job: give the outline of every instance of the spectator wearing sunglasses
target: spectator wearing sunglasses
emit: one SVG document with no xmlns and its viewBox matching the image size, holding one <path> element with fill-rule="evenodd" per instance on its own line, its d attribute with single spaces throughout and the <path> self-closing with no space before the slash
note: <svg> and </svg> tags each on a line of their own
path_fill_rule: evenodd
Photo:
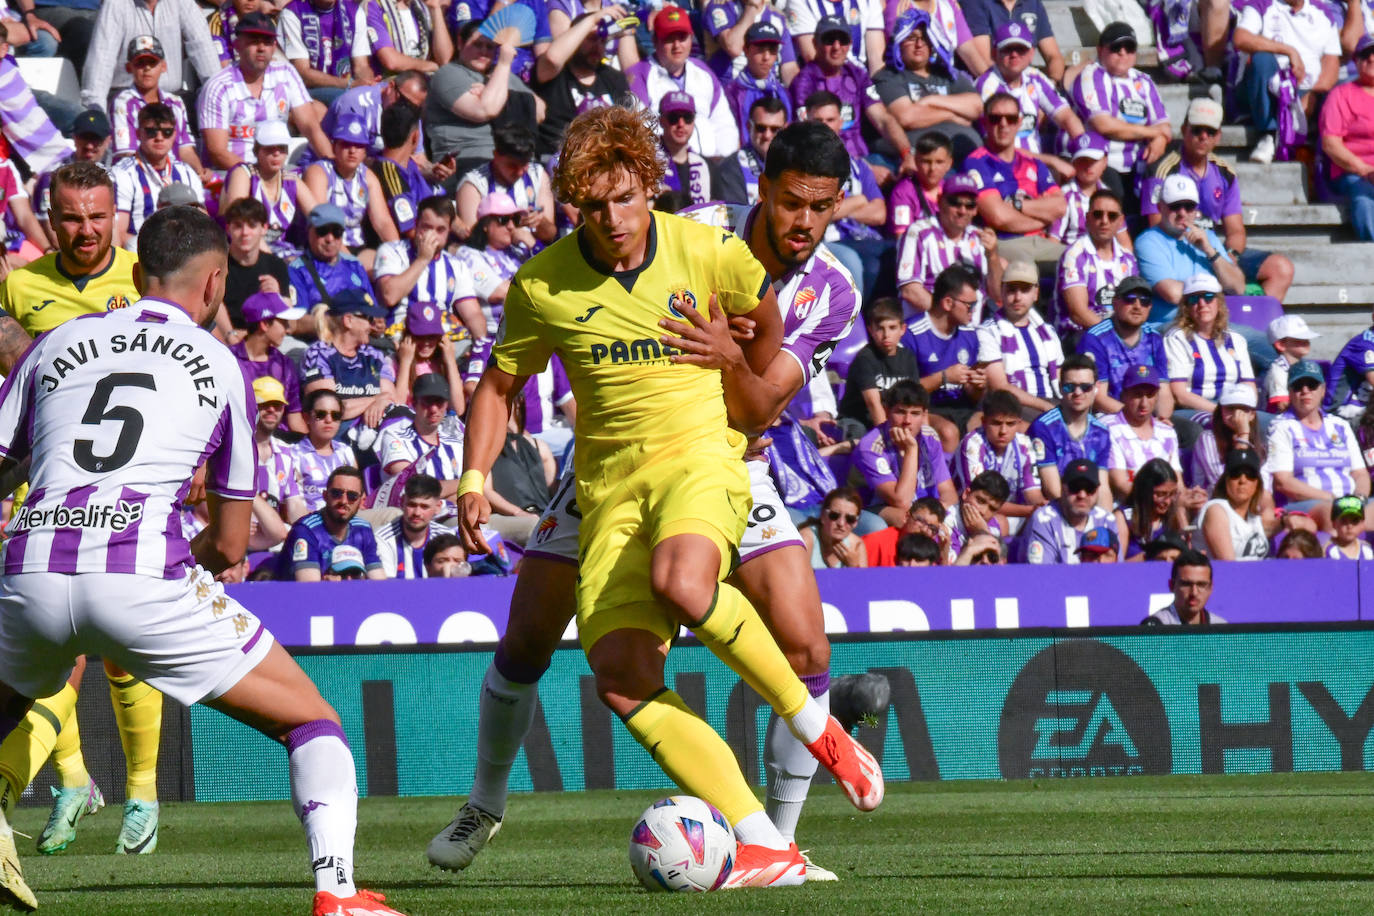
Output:
<svg viewBox="0 0 1374 916">
<path fill-rule="evenodd" d="M 1056 277 L 1056 328 L 1065 340 L 1074 340 L 1097 325 L 1109 320 L 1117 285 L 1126 278 L 1137 275 L 1139 265 L 1129 246 L 1122 242 L 1125 210 L 1119 197 L 1111 191 L 1103 189 L 1094 192 L 1088 197 L 1085 215 L 1086 233 L 1068 247 L 1060 259 Z"/>
<path fill-rule="evenodd" d="M 987 291 L 997 291 L 1002 281 L 1002 260 L 997 252 L 998 244 L 997 234 L 993 230 L 972 226 L 977 210 L 978 183 L 970 174 L 951 172 L 944 179 L 934 224 L 913 224 L 902 240 L 898 258 L 897 281 L 900 297 L 917 312 L 927 312 L 931 307 L 936 279 L 942 271 L 954 264 L 964 264 L 985 280 L 976 291 L 978 301 L 971 314 L 970 324 L 981 323 Z"/>
<path fill-rule="evenodd" d="M 692 57 L 693 39 L 692 26 L 688 11 L 668 3 L 653 16 L 652 27 L 654 51 L 650 58 L 634 65 L 626 71 L 630 89 L 646 108 L 656 111 L 664 95 L 673 91 L 683 91 L 701 103 L 701 123 L 693 135 L 691 143 L 693 151 L 707 158 L 727 157 L 738 151 L 740 142 L 739 129 L 729 102 L 717 77 L 702 60 Z"/>
<path fill-rule="evenodd" d="M 1059 367 L 1065 359 L 1060 339 L 1034 308 L 1040 292 L 1039 273 L 1034 263 L 1018 261 L 1008 265 L 1001 275 L 1002 307 L 978 328 L 979 351 L 977 361 L 986 374 L 989 392 L 1000 392 L 1016 401 L 1018 420 L 1031 420 L 1053 408 L 1058 396 Z"/>
<path fill-rule="evenodd" d="M 790 123 L 790 101 L 783 97 L 765 95 L 755 100 L 749 107 L 747 119 L 743 123 L 748 137 L 737 153 L 720 161 L 716 172 L 720 185 L 719 199 L 726 202 L 753 205 L 759 201 L 759 177 L 764 174 L 767 152 L 777 134 Z"/>
<path fill-rule="evenodd" d="M 691 96 L 684 92 L 673 91 L 664 95 L 659 105 L 659 120 L 662 148 L 669 165 L 662 182 L 667 189 L 683 193 L 693 206 L 718 198 L 713 192 L 720 184 L 714 168 L 707 160 L 690 149 L 691 136 L 695 132 L 696 106 Z"/>
<path fill-rule="evenodd" d="M 1068 102 L 1057 90 L 1053 79 L 1031 65 L 1033 49 L 1032 32 L 1023 22 L 1011 21 L 998 27 L 994 35 L 993 67 L 982 74 L 974 84 L 985 102 L 1004 92 L 1017 100 L 1019 117 L 1015 142 L 1017 148 L 1049 165 L 1057 174 L 1066 179 L 1072 175 L 1072 168 L 1061 159 L 1048 153 L 1042 148 L 1041 131 L 1046 122 L 1051 122 L 1071 139 L 1084 134 L 1083 124 Z"/>
<path fill-rule="evenodd" d="M 782 104 L 789 122 L 792 115 L 792 104 L 785 81 L 793 78 L 799 69 L 796 59 L 791 56 L 792 46 L 784 25 L 763 20 L 765 15 L 781 18 L 781 14 L 765 4 L 759 20 L 749 27 L 745 35 L 743 50 L 733 73 L 729 72 L 728 55 L 722 50 L 719 55 L 727 58 L 725 73 L 718 71 L 735 117 L 741 128 L 741 149 L 750 143 L 749 114 L 755 102 L 763 98 L 774 98 Z M 728 2 L 717 2 L 709 13 L 708 18 L 736 4 Z M 740 4 L 744 17 L 751 17 L 758 8 L 751 4 Z"/>
<path fill-rule="evenodd" d="M 176 113 L 161 101 L 146 104 L 138 114 L 138 148 L 133 155 L 118 160 L 112 169 L 116 190 L 115 243 L 135 251 L 137 235 L 143 224 L 157 210 L 157 197 L 162 189 L 176 182 L 189 186 L 198 197 L 203 199 L 204 189 L 194 167 L 175 159 L 173 152 L 179 128 Z"/>
<path fill-rule="evenodd" d="M 301 491 L 308 510 L 314 512 L 324 506 L 324 492 L 328 478 L 337 468 L 358 465 L 352 446 L 336 440 L 344 415 L 341 401 L 333 390 L 321 389 L 304 396 L 304 413 L 307 435 L 292 448 L 301 480 Z"/>
<path fill-rule="evenodd" d="M 1069 87 L 1069 95 L 1077 111 L 1089 128 L 1107 139 L 1107 162 L 1121 188 L 1124 202 L 1131 212 L 1139 212 L 1138 180 L 1145 167 L 1163 155 L 1173 133 L 1167 112 L 1152 78 L 1135 67 L 1137 56 L 1137 36 L 1129 24 L 1118 21 L 1109 24 L 1101 31 L 1097 46 L 1097 59 L 1084 67 Z"/>
<path fill-rule="evenodd" d="M 460 426 L 451 433 L 441 425 L 451 409 L 449 381 L 441 374 L 432 372 L 419 376 L 414 385 L 414 417 L 408 421 L 389 422 L 381 431 L 376 451 L 385 477 L 389 480 L 403 474 L 425 473 L 441 482 L 443 499 L 454 499 L 462 471 L 463 445 Z"/>
<path fill-rule="evenodd" d="M 1059 499 L 1038 508 L 1023 527 L 1018 544 L 1018 555 L 1023 562 L 1035 565 L 1078 564 L 1081 560 L 1078 549 L 1085 534 L 1092 529 L 1113 524 L 1110 511 L 1099 505 L 1100 470 L 1094 462 L 1086 459 L 1075 459 L 1066 466 L 1063 473 L 1064 492 Z"/>
<path fill-rule="evenodd" d="M 1167 360 L 1161 335 L 1147 324 L 1152 302 L 1151 286 L 1141 276 L 1127 276 L 1117 283 L 1111 298 L 1111 320 L 1097 323 L 1084 334 L 1079 344 L 1079 352 L 1093 359 L 1100 380 L 1093 407 L 1099 414 L 1115 414 L 1122 410 L 1122 389 L 1127 370 L 1134 365 L 1148 365 L 1161 377 L 1167 377 Z M 1173 412 L 1173 398 L 1166 387 L 1161 390 L 1156 410 L 1160 419 L 1169 419 Z"/>
<path fill-rule="evenodd" d="M 491 193 L 503 193 L 513 201 L 521 218 L 519 227 L 525 235 L 524 242 L 531 247 L 538 241 L 551 244 L 557 237 L 554 200 L 548 173 L 542 165 L 534 161 L 537 139 L 533 128 L 523 124 L 505 123 L 492 129 L 494 152 L 489 162 L 469 172 L 460 179 L 457 191 L 457 228 L 460 234 L 469 232 L 476 224 L 478 211 L 484 198 Z"/>
<path fill-rule="evenodd" d="M 1233 168 L 1213 152 L 1219 143 L 1223 116 L 1222 106 L 1210 98 L 1196 98 L 1190 103 L 1179 140 L 1153 165 L 1142 188 L 1140 212 L 1153 227 L 1162 220 L 1160 199 L 1163 183 L 1170 175 L 1181 174 L 1191 178 L 1198 187 L 1198 211 L 1193 224 L 1220 232 L 1226 247 L 1247 281 L 1260 283 L 1266 294 L 1283 301 L 1293 280 L 1294 266 L 1286 256 L 1248 247 L 1238 177 Z"/>
<path fill-rule="evenodd" d="M 1229 326 L 1229 315 L 1221 285 L 1211 273 L 1199 273 L 1187 279 L 1183 287 L 1182 302 L 1172 326 L 1164 335 L 1169 381 L 1176 406 L 1175 414 L 1189 420 L 1196 412 L 1210 414 L 1216 409 L 1219 396 L 1227 386 L 1235 384 L 1257 389 L 1246 339 Z M 1271 415 L 1265 414 L 1259 418 L 1261 437 L 1266 433 Z"/>
<path fill-rule="evenodd" d="M 1183 296 L 1184 282 L 1198 273 L 1214 274 L 1221 289 L 1231 294 L 1242 294 L 1245 288 L 1244 277 L 1213 230 L 1196 224 L 1199 196 L 1197 183 L 1189 176 L 1177 173 L 1167 177 L 1161 185 L 1159 200 L 1162 206 L 1160 223 L 1144 232 L 1136 239 L 1135 252 L 1141 274 L 1151 286 L 1155 296 L 1149 319 L 1157 323 L 1167 323 L 1174 319 Z"/>
<path fill-rule="evenodd" d="M 364 495 L 363 476 L 356 467 L 344 466 L 335 469 L 327 479 L 321 508 L 302 517 L 291 527 L 278 560 L 276 579 L 284 581 L 320 582 L 330 570 L 336 548 L 346 545 L 356 549 L 367 579 L 384 579 L 386 575 L 379 557 L 374 533 L 370 524 L 356 517 Z"/>
<path fill-rule="evenodd" d="M 896 22 L 887 63 L 872 77 L 879 95 L 891 114 L 905 131 L 909 143 L 915 148 L 922 136 L 932 131 L 949 139 L 956 159 L 960 162 L 983 142 L 974 126 L 982 114 L 982 100 L 967 77 L 950 73 L 953 63 L 938 52 L 930 35 L 933 25 L 930 13 L 918 8 L 910 8 Z"/>
<path fill-rule="evenodd" d="M 1105 469 L 1110 453 L 1110 432 L 1091 410 L 1098 383 L 1096 363 L 1087 355 L 1075 354 L 1066 358 L 1060 369 L 1058 386 L 1061 394 L 1059 405 L 1037 418 L 1029 428 L 1032 456 L 1036 463 L 1043 497 L 1052 501 L 1062 496 L 1062 471 L 1074 460 L 1086 458 L 1099 467 L 1101 501 L 1104 508 L 1110 508 L 1108 480 Z"/>
<path fill-rule="evenodd" d="M 309 311 L 320 303 L 327 304 L 345 289 L 354 289 L 373 299 L 373 288 L 366 269 L 358 259 L 344 249 L 343 242 L 347 218 L 341 209 L 332 203 L 326 202 L 317 205 L 308 212 L 306 237 L 307 250 L 289 263 L 288 270 L 291 284 L 296 291 L 296 303 Z"/>
<path fill-rule="evenodd" d="M 823 47 L 822 37 L 827 20 L 843 22 L 846 34 L 845 45 L 854 61 L 872 72 L 880 66 L 886 44 L 887 27 L 883 0 L 789 0 L 785 5 L 787 25 L 802 61 L 809 62 L 821 55 Z M 964 41 L 967 36 L 964 26 Z"/>
<path fill-rule="evenodd" d="M 829 492 L 823 502 L 819 518 L 814 524 L 803 526 L 800 532 L 814 569 L 837 568 L 865 568 L 868 564 L 864 541 L 854 532 L 862 507 L 859 493 L 851 487 L 843 486 Z"/>
<path fill-rule="evenodd" d="M 1270 538 L 1280 527 L 1273 513 L 1272 500 L 1267 499 L 1261 468 L 1262 460 L 1258 453 L 1248 448 L 1236 448 L 1227 454 L 1223 473 L 1216 481 L 1210 501 L 1204 505 L 1201 517 L 1201 526 L 1206 552 L 1215 560 L 1257 560 L 1265 558 L 1269 552 Z M 1357 499 L 1361 505 L 1360 517 L 1363 521 L 1362 501 Z"/>
</svg>

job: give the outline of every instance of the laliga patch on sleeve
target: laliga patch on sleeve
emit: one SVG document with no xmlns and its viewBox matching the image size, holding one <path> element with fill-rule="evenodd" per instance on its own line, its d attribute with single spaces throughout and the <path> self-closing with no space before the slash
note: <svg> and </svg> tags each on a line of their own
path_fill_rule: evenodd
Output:
<svg viewBox="0 0 1374 916">
<path fill-rule="evenodd" d="M 414 212 L 408 200 L 404 198 L 397 198 L 394 204 L 394 209 L 398 220 L 405 222 L 412 220 L 414 216 Z"/>
<path fill-rule="evenodd" d="M 1032 440 L 1032 449 L 1033 455 L 1036 461 L 1043 461 L 1046 454 L 1046 448 L 1043 440 L 1037 438 Z"/>
<path fill-rule="evenodd" d="M 1028 562 L 1034 564 L 1043 562 L 1044 558 L 1044 547 L 1042 543 L 1038 541 L 1034 541 L 1029 545 L 1028 552 Z"/>
<path fill-rule="evenodd" d="M 876 458 L 875 467 L 878 473 L 884 475 L 889 475 L 892 473 L 890 464 L 885 457 Z"/>
<path fill-rule="evenodd" d="M 713 26 L 718 29 L 722 29 L 726 27 L 727 23 L 727 15 L 723 9 L 718 7 L 712 10 L 711 17 L 711 21 Z"/>
<path fill-rule="evenodd" d="M 302 562 L 308 558 L 308 545 L 304 539 L 298 539 L 293 546 L 292 553 L 292 558 L 294 562 Z"/>
<path fill-rule="evenodd" d="M 1366 349 L 1364 353 L 1364 363 L 1369 364 L 1374 363 L 1374 350 L 1370 350 Z"/>
</svg>

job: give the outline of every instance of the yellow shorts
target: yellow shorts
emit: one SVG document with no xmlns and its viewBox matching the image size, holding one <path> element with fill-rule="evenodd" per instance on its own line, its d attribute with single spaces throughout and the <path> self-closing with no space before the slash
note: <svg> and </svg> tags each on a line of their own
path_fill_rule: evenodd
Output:
<svg viewBox="0 0 1374 916">
<path fill-rule="evenodd" d="M 579 538 L 578 628 L 583 649 L 590 650 L 602 636 L 619 629 L 643 629 L 654 633 L 668 643 L 678 631 L 678 620 L 652 596 L 651 579 L 651 549 L 667 538 L 689 532 L 711 538 L 722 556 L 716 578 L 723 579 L 731 570 L 751 506 L 749 479 L 742 459 L 687 456 L 667 460 L 659 460 L 637 470 L 612 487 L 584 493 L 580 486 L 578 500 L 584 511 Z"/>
</svg>

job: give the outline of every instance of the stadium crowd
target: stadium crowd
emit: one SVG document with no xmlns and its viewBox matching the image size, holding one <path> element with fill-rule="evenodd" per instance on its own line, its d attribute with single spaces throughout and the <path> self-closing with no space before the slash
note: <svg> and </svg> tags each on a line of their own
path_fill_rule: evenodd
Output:
<svg viewBox="0 0 1374 916">
<path fill-rule="evenodd" d="M 1313 0 L 1248 0 L 1231 6 L 1164 2 L 1150 6 L 1160 79 L 1189 80 L 1198 90 L 1175 132 L 1153 77 L 1136 66 L 1143 41 L 1129 21 L 1110 22 L 1085 62 L 1067 62 L 1041 0 L 709 0 L 699 8 L 578 1 L 231 0 L 213 8 L 189 0 L 1 1 L 0 118 L 5 249 L 0 255 L 0 369 L 8 372 L 28 341 L 71 315 L 132 303 L 132 254 L 141 226 L 159 207 L 190 202 L 219 219 L 231 242 L 225 304 L 214 331 L 236 354 L 257 403 L 258 484 L 250 558 L 227 578 L 330 579 L 508 574 L 544 533 L 537 524 L 567 460 L 577 404 L 558 365 L 529 380 L 490 480 L 492 557 L 466 557 L 449 524 L 462 467 L 463 415 L 496 336 L 509 280 L 529 257 L 576 227 L 577 210 L 555 198 L 549 172 L 566 126 L 582 110 L 615 103 L 657 112 L 667 172 L 659 209 L 754 203 L 771 139 L 792 120 L 817 120 L 836 132 L 851 155 L 850 178 L 824 238 L 861 293 L 862 318 L 770 432 L 767 457 L 816 567 L 1169 560 L 1191 547 L 1218 559 L 1374 556 L 1363 524 L 1374 448 L 1374 329 L 1355 336 L 1328 367 L 1307 359 L 1315 333 L 1280 307 L 1295 273 L 1285 255 L 1247 246 L 1237 171 L 1215 153 L 1224 124 L 1247 122 L 1260 134 L 1249 160 L 1297 159 L 1322 167 L 1362 239 L 1374 239 L 1374 35 L 1374 5 Z M 28 88 L 15 57 L 67 56 L 82 75 L 79 101 Z M 1235 321 L 1240 301 L 1267 301 L 1265 327 Z M 188 504 L 183 523 L 195 532 L 205 513 Z"/>
</svg>

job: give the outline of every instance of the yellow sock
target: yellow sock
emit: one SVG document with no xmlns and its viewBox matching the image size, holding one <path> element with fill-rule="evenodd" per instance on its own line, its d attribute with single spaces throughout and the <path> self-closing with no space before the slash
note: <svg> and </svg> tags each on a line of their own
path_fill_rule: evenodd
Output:
<svg viewBox="0 0 1374 916">
<path fill-rule="evenodd" d="M 156 775 L 162 716 L 163 697 L 161 693 L 128 674 L 114 675 L 107 672 L 112 702 L 126 761 L 126 798 L 151 802 L 157 800 Z"/>
<path fill-rule="evenodd" d="M 33 707 L 13 732 L 0 743 L 0 808 L 7 814 L 52 753 L 63 721 L 73 714 L 78 692 L 68 683 L 56 694 L 36 701 Z"/>
<path fill-rule="evenodd" d="M 74 706 L 71 713 L 63 723 L 61 729 L 58 733 L 52 756 L 52 761 L 63 788 L 84 788 L 89 785 L 90 777 L 85 765 L 81 747 L 79 725 Z"/>
<path fill-rule="evenodd" d="M 790 719 L 803 709 L 810 698 L 808 691 L 793 670 L 755 610 L 738 590 L 723 581 L 719 586 L 712 608 L 701 623 L 692 631 L 711 652 L 727 664 L 766 701 L 783 719 Z"/>
<path fill-rule="evenodd" d="M 666 688 L 639 706 L 625 721 L 627 729 L 684 792 L 704 799 L 716 807 L 732 825 L 763 809 L 746 782 L 728 745 L 708 724 L 694 713 L 676 693 Z"/>
</svg>

